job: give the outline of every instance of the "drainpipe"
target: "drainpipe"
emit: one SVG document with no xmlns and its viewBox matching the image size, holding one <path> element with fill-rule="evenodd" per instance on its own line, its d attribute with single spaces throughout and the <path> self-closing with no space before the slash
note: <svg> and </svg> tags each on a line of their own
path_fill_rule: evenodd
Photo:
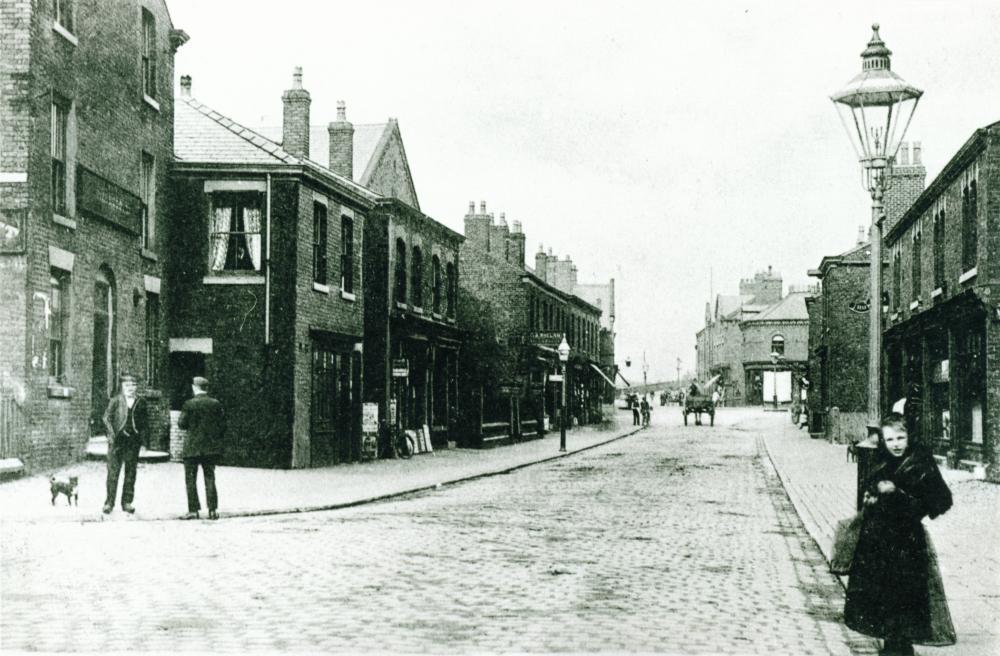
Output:
<svg viewBox="0 0 1000 656">
<path fill-rule="evenodd" d="M 266 230 L 267 236 L 266 241 L 265 264 L 265 345 L 270 345 L 271 341 L 270 330 L 270 291 L 271 277 L 270 273 L 271 255 L 271 176 L 269 172 L 266 176 Z"/>
</svg>

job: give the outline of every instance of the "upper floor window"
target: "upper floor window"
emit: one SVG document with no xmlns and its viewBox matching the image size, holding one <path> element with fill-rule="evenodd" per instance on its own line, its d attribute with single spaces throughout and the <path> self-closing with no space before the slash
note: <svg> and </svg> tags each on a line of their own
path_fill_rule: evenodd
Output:
<svg viewBox="0 0 1000 656">
<path fill-rule="evenodd" d="M 962 191 L 962 272 L 970 270 L 977 266 L 978 234 L 978 217 L 977 180 L 971 176 L 975 173 L 969 172 Z"/>
<path fill-rule="evenodd" d="M 142 222 L 141 231 L 142 247 L 149 250 L 154 250 L 155 224 L 155 209 L 154 205 L 155 195 L 155 162 L 154 157 L 146 152 L 141 152 L 140 181 L 140 193 L 142 204 Z"/>
<path fill-rule="evenodd" d="M 921 230 L 917 229 L 914 233 L 912 247 L 911 276 L 912 300 L 919 300 L 922 286 L 922 237 Z"/>
<path fill-rule="evenodd" d="M 61 383 L 65 381 L 66 366 L 66 351 L 67 335 L 69 324 L 69 274 L 53 268 L 50 273 L 49 334 L 49 354 L 48 371 L 51 382 Z"/>
<path fill-rule="evenodd" d="M 349 293 L 353 293 L 354 289 L 354 235 L 353 220 L 350 216 L 342 215 L 341 220 L 341 287 L 343 292 Z"/>
<path fill-rule="evenodd" d="M 313 202 L 313 246 L 312 250 L 313 270 L 313 281 L 324 286 L 327 281 L 328 258 L 327 241 L 328 230 L 327 219 L 327 208 L 323 203 Z"/>
<path fill-rule="evenodd" d="M 442 275 L 440 261 L 438 255 L 432 255 L 432 309 L 434 314 L 440 314 L 442 296 L 441 292 L 442 280 Z"/>
<path fill-rule="evenodd" d="M 146 381 L 151 386 L 155 386 L 159 381 L 159 369 L 158 365 L 160 326 L 160 309 L 159 294 L 147 292 L 146 303 L 145 344 L 146 368 Z"/>
<path fill-rule="evenodd" d="M 74 31 L 74 18 L 73 14 L 74 4 L 73 0 L 53 0 L 54 21 L 71 33 Z"/>
<path fill-rule="evenodd" d="M 51 166 L 51 200 L 54 213 L 63 215 L 67 214 L 67 175 L 68 165 L 67 156 L 69 105 L 65 100 L 54 96 L 51 105 L 51 129 L 50 134 Z"/>
<path fill-rule="evenodd" d="M 395 292 L 394 294 L 396 302 L 402 303 L 406 303 L 407 285 L 407 254 L 406 245 L 402 238 L 396 239 L 394 280 Z"/>
<path fill-rule="evenodd" d="M 209 267 L 212 272 L 232 270 L 239 271 L 261 271 L 261 194 L 252 192 L 217 192 L 211 194 L 211 209 L 209 259 Z"/>
<path fill-rule="evenodd" d="M 933 215 L 933 262 L 934 282 L 935 288 L 941 289 L 945 283 L 944 266 L 945 238 L 945 210 L 942 208 Z"/>
<path fill-rule="evenodd" d="M 782 357 L 785 353 L 785 340 L 782 335 L 778 334 L 773 336 L 771 342 L 771 353 Z"/>
<path fill-rule="evenodd" d="M 901 257 L 898 249 L 894 255 L 892 261 L 892 285 L 891 306 L 894 311 L 899 309 L 901 302 L 901 280 L 902 276 L 901 265 Z M 877 311 L 873 307 L 870 311 Z"/>
<path fill-rule="evenodd" d="M 423 291 L 423 267 L 422 252 L 420 246 L 414 246 L 412 252 L 412 304 L 417 307 L 422 307 L 423 303 L 422 293 Z"/>
<path fill-rule="evenodd" d="M 154 100 L 157 96 L 156 89 L 156 25 L 154 16 L 146 9 L 142 9 L 142 83 L 143 93 Z"/>
<path fill-rule="evenodd" d="M 456 312 L 457 296 L 457 281 L 456 268 L 454 262 L 449 262 L 446 266 L 446 282 L 447 304 L 447 316 L 454 317 Z"/>
</svg>

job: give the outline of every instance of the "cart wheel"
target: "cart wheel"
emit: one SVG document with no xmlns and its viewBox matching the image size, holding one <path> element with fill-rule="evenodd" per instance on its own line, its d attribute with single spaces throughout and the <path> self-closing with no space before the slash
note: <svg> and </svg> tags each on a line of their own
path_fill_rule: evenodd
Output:
<svg viewBox="0 0 1000 656">
<path fill-rule="evenodd" d="M 683 413 L 684 425 L 687 426 L 688 424 L 688 414 L 686 411 Z"/>
</svg>

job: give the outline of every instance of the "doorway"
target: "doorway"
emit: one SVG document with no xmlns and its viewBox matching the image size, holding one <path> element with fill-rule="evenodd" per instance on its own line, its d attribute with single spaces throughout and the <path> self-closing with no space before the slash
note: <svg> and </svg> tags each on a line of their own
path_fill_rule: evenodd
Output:
<svg viewBox="0 0 1000 656">
<path fill-rule="evenodd" d="M 92 435 L 102 435 L 106 430 L 103 423 L 103 415 L 109 400 L 115 391 L 115 317 L 116 313 L 114 280 L 110 271 L 102 267 L 98 272 L 94 285 L 94 311 L 93 320 L 91 414 L 90 426 Z"/>
</svg>

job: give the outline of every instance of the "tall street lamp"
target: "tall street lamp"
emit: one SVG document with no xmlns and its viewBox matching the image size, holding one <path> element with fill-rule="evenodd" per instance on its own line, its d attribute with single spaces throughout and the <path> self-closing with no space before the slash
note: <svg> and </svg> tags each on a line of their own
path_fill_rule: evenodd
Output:
<svg viewBox="0 0 1000 656">
<path fill-rule="evenodd" d="M 568 374 L 568 367 L 567 365 L 570 353 L 570 347 L 564 334 L 561 342 L 558 348 L 559 358 L 562 364 L 563 375 L 561 383 L 562 387 L 561 392 L 561 414 L 560 427 L 561 431 L 560 438 L 560 452 L 566 452 L 566 424 L 567 416 L 566 407 L 567 403 L 566 398 L 566 378 Z"/>
<path fill-rule="evenodd" d="M 773 399 L 773 407 L 776 412 L 778 408 L 777 379 L 778 369 L 778 363 L 782 356 L 777 351 L 773 351 L 769 354 L 773 364 L 773 379 L 772 383 Z"/>
<path fill-rule="evenodd" d="M 872 196 L 872 215 L 870 255 L 868 418 L 870 428 L 878 426 L 882 411 L 881 396 L 882 300 L 882 224 L 885 217 L 883 200 L 886 189 L 890 186 L 892 169 L 896 155 L 923 92 L 905 81 L 890 70 L 891 52 L 879 36 L 879 25 L 874 23 L 872 37 L 862 54 L 862 72 L 831 96 L 861 164 L 865 187 Z"/>
</svg>

